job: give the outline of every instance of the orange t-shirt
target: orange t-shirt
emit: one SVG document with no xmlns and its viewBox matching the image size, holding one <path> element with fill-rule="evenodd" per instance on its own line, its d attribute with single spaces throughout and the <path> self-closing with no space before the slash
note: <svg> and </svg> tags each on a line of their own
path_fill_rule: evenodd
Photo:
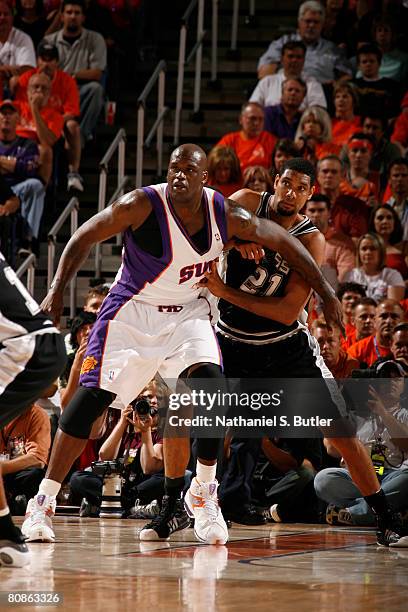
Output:
<svg viewBox="0 0 408 612">
<path fill-rule="evenodd" d="M 347 331 L 347 325 L 346 328 L 346 337 L 341 339 L 341 348 L 347 351 L 351 346 L 357 342 L 356 337 L 356 330 L 354 327 L 351 331 Z"/>
<path fill-rule="evenodd" d="M 222 137 L 216 146 L 224 146 L 233 148 L 240 162 L 242 172 L 249 166 L 259 165 L 269 169 L 272 164 L 272 153 L 277 141 L 277 137 L 266 131 L 262 131 L 256 138 L 250 139 L 245 138 L 241 131 L 229 133 Z"/>
<path fill-rule="evenodd" d="M 36 129 L 29 104 L 26 102 L 22 102 L 19 104 L 20 112 L 20 122 L 17 127 L 16 131 L 18 136 L 24 137 L 39 142 Z M 52 108 L 48 106 L 40 110 L 40 114 L 47 126 L 55 135 L 59 139 L 62 133 L 64 122 L 63 115 Z"/>
<path fill-rule="evenodd" d="M 57 70 L 52 81 L 51 90 L 48 106 L 52 108 L 63 115 L 71 115 L 78 118 L 80 114 L 80 103 L 78 86 L 75 80 L 68 74 L 61 70 Z M 39 72 L 38 68 L 34 68 L 22 74 L 19 78 L 15 98 L 17 102 L 27 102 L 27 88 L 29 80 L 32 75 Z"/>
<path fill-rule="evenodd" d="M 336 379 L 342 379 L 350 377 L 352 371 L 359 368 L 359 362 L 356 360 L 349 357 L 345 351 L 341 349 L 339 354 L 339 358 L 336 366 L 331 368 L 331 372 Z"/>
<path fill-rule="evenodd" d="M 375 342 L 375 336 L 371 335 L 358 341 L 349 348 L 347 352 L 350 357 L 356 359 L 361 363 L 365 363 L 370 367 L 378 358 L 390 355 L 390 350 L 388 347 L 384 347 Z"/>
<path fill-rule="evenodd" d="M 34 404 L 33 406 L 6 425 L 0 432 L 0 453 L 8 453 L 10 460 L 26 454 L 31 454 L 44 464 L 48 462 L 48 456 L 51 444 L 50 425 L 50 420 L 45 410 Z"/>
<path fill-rule="evenodd" d="M 379 190 L 378 185 L 371 181 L 368 181 L 360 187 L 358 188 L 353 187 L 347 180 L 342 180 L 339 187 L 340 193 L 343 195 L 348 195 L 359 199 L 365 202 L 372 196 L 374 196 L 378 202 L 379 200 Z"/>
<path fill-rule="evenodd" d="M 356 116 L 351 120 L 346 121 L 335 118 L 332 119 L 332 142 L 338 145 L 342 146 L 346 144 L 351 136 L 361 128 L 361 121 L 360 117 Z"/>
<path fill-rule="evenodd" d="M 315 153 L 316 159 L 319 160 L 329 155 L 334 155 L 339 156 L 341 151 L 341 146 L 333 142 L 326 142 L 322 143 L 316 143 Z"/>
</svg>

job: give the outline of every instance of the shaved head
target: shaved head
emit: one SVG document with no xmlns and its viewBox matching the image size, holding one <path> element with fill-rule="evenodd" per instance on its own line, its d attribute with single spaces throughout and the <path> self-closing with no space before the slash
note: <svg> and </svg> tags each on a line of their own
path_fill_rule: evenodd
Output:
<svg viewBox="0 0 408 612">
<path fill-rule="evenodd" d="M 193 159 L 197 164 L 205 169 L 207 168 L 207 158 L 206 154 L 203 149 L 199 146 L 192 143 L 189 143 L 178 146 L 171 154 L 171 159 L 178 158 L 188 158 Z"/>
</svg>

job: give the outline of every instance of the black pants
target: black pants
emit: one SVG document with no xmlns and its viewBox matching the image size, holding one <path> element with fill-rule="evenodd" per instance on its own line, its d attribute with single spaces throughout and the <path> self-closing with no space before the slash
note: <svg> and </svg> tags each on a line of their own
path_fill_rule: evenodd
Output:
<svg viewBox="0 0 408 612">
<path fill-rule="evenodd" d="M 39 485 L 45 474 L 45 468 L 41 468 L 31 467 L 15 473 L 4 475 L 4 482 L 6 493 L 12 514 L 16 514 L 14 500 L 17 495 L 25 495 L 28 500 L 37 494 Z"/>
</svg>

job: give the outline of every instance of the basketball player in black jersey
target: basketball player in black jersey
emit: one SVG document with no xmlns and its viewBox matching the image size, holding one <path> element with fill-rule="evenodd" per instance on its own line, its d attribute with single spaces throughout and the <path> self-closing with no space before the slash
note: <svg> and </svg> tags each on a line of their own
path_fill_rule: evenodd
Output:
<svg viewBox="0 0 408 612">
<path fill-rule="evenodd" d="M 5 260 L 0 251 L 0 430 L 16 417 L 24 412 L 58 376 L 65 366 L 66 354 L 63 339 L 51 321 L 41 312 L 40 308 Z M 1 473 L 2 462 L 0 459 L 0 566 L 23 566 L 29 562 L 29 553 L 20 530 L 14 525 L 8 508 Z"/>
<path fill-rule="evenodd" d="M 255 378 L 269 377 L 278 378 L 317 378 L 331 376 L 315 348 L 316 343 L 301 320 L 304 307 L 309 298 L 311 290 L 310 284 L 296 272 L 292 270 L 278 253 L 265 249 L 265 255 L 260 262 L 244 261 L 234 252 L 229 252 L 226 280 L 224 285 L 214 266 L 200 283 L 220 299 L 219 339 L 224 361 L 225 374 L 230 377 Z M 302 242 L 320 266 L 323 258 L 325 242 L 324 237 L 300 211 L 314 192 L 315 171 L 313 165 L 302 158 L 295 158 L 286 162 L 274 182 L 275 194 L 260 194 L 244 189 L 230 196 L 234 201 L 245 206 L 259 217 L 273 220 Z M 378 519 L 377 539 L 379 544 L 388 546 L 398 541 L 398 525 L 387 507 L 386 500 L 370 460 L 362 444 L 354 437 L 331 437 L 332 442 L 346 461 L 353 479 Z M 327 394 L 326 398 L 319 397 L 319 401 L 324 401 L 329 409 L 333 404 L 328 388 L 322 385 Z"/>
</svg>

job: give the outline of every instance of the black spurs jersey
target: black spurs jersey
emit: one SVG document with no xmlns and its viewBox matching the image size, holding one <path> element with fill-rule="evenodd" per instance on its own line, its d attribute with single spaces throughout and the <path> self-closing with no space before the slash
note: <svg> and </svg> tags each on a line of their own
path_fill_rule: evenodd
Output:
<svg viewBox="0 0 408 612">
<path fill-rule="evenodd" d="M 237 250 L 231 250 L 228 254 L 227 261 L 226 284 L 234 288 L 259 296 L 268 296 L 283 297 L 291 271 L 288 265 L 278 252 L 265 249 L 265 255 L 258 265 L 252 260 L 243 259 Z M 219 302 L 220 318 L 217 328 L 219 332 L 233 339 L 252 344 L 265 344 L 277 341 L 291 335 L 303 325 L 298 320 L 289 326 L 252 313 L 221 299 Z M 306 216 L 301 221 L 288 230 L 292 237 L 319 231 Z M 262 218 L 268 218 L 270 193 L 264 192 L 261 197 L 259 206 L 255 214 Z"/>
<path fill-rule="evenodd" d="M 56 332 L 52 321 L 45 316 L 41 311 L 40 307 L 28 291 L 17 277 L 14 271 L 7 263 L 0 251 L 0 344 L 5 340 L 27 334 L 37 333 L 42 333 L 50 331 Z"/>
</svg>

